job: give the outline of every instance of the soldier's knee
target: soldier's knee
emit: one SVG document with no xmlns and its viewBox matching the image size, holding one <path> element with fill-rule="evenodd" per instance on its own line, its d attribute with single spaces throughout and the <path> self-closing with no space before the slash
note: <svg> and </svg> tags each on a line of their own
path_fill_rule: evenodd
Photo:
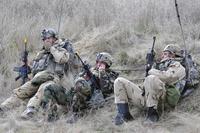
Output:
<svg viewBox="0 0 200 133">
<path fill-rule="evenodd" d="M 156 76 L 154 75 L 150 75 L 145 78 L 145 82 L 158 82 L 156 81 L 160 79 Z"/>
<path fill-rule="evenodd" d="M 117 77 L 119 78 L 115 79 L 114 84 L 114 86 L 118 86 L 120 83 L 121 85 L 121 83 L 123 79 L 122 77 Z"/>
<path fill-rule="evenodd" d="M 90 85 L 86 82 L 87 81 L 81 78 L 80 78 L 78 79 L 77 79 L 75 84 L 74 91 L 77 92 L 78 92 L 86 96 L 89 96 L 91 93 L 91 89 Z"/>
<path fill-rule="evenodd" d="M 65 90 L 61 85 L 60 85 L 52 83 L 53 84 L 49 84 L 44 87 L 44 95 L 47 96 L 53 96 L 57 94 L 55 93 L 61 92 L 59 93 L 63 92 L 64 94 Z"/>
<path fill-rule="evenodd" d="M 123 77 L 118 77 L 114 82 L 114 92 L 119 91 L 117 90 L 122 89 L 123 84 L 125 83 L 126 79 L 122 78 Z"/>
<path fill-rule="evenodd" d="M 46 96 L 50 96 L 52 93 L 53 89 L 50 87 L 46 87 L 44 90 L 44 94 L 45 98 Z"/>
<path fill-rule="evenodd" d="M 55 82 L 51 81 L 47 81 L 49 82 L 46 82 L 40 85 L 39 89 L 43 89 L 44 90 L 46 88 L 50 88 L 50 87 L 55 85 Z"/>
<path fill-rule="evenodd" d="M 37 86 L 49 81 L 52 81 L 54 78 L 53 74 L 51 72 L 43 71 L 38 73 L 33 77 L 32 81 L 31 79 L 31 84 L 35 86 Z"/>
<path fill-rule="evenodd" d="M 74 91 L 77 93 L 79 93 L 83 95 L 84 96 L 90 96 L 91 94 L 91 89 L 83 87 L 75 87 Z"/>
<path fill-rule="evenodd" d="M 46 88 L 50 89 L 54 89 L 56 86 L 56 84 L 52 83 L 51 84 L 47 84 L 44 88 L 46 89 Z"/>
<path fill-rule="evenodd" d="M 44 90 L 44 95 L 49 95 L 54 92 L 54 89 L 58 87 L 54 84 L 49 84 L 47 85 L 43 88 Z"/>
</svg>

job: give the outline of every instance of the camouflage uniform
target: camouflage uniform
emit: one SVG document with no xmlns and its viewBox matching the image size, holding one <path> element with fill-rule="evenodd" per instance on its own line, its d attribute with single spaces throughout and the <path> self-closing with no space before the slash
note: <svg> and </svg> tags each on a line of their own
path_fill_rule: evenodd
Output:
<svg viewBox="0 0 200 133">
<path fill-rule="evenodd" d="M 67 106 L 67 109 L 71 108 L 73 112 L 79 112 L 88 107 L 88 104 L 94 96 L 95 91 L 96 93 L 96 88 L 93 87 L 91 81 L 84 78 L 84 72 L 80 74 L 81 76 L 75 80 L 75 87 L 70 90 L 66 90 L 65 88 L 61 87 L 58 88 L 60 89 L 54 89 L 57 87 L 49 87 L 45 89 L 44 94 L 44 100 L 45 106 L 49 106 L 48 104 L 56 103 L 62 106 Z M 100 70 L 96 67 L 94 68 L 92 68 L 91 71 L 97 78 L 99 82 L 100 86 L 100 91 L 101 89 L 102 93 L 99 93 L 103 99 L 113 93 L 113 84 L 115 79 L 117 78 L 118 74 L 113 71 L 109 69 L 104 70 Z M 102 104 L 99 102 L 98 100 L 98 104 Z M 111 64 L 110 62 L 110 64 L 108 63 L 110 66 Z"/>
<path fill-rule="evenodd" d="M 153 110 L 157 110 L 159 103 L 160 100 L 165 102 L 168 105 L 172 107 L 176 106 L 177 103 L 180 97 L 180 91 L 182 91 L 178 89 L 183 89 L 184 85 L 180 86 L 180 84 L 184 78 L 186 74 L 185 73 L 185 68 L 178 62 L 171 58 L 172 59 L 163 60 L 152 68 L 148 73 L 149 74 L 145 79 L 143 88 L 139 87 L 125 78 L 120 77 L 115 80 L 114 85 L 115 102 L 117 105 L 118 109 L 118 113 L 115 119 L 115 124 L 118 125 L 123 123 L 123 121 L 128 121 L 133 119 L 129 112 L 128 105 L 128 103 L 132 103 L 141 107 L 145 107 L 150 108 L 149 112 L 151 113 L 155 111 L 151 111 L 153 108 Z M 176 87 L 177 84 L 179 84 L 179 88 Z"/>
<path fill-rule="evenodd" d="M 57 39 L 52 46 L 48 49 L 44 48 L 40 51 L 38 53 L 35 59 L 34 60 L 32 71 L 34 77 L 23 85 L 13 90 L 13 94 L 6 100 L 1 104 L 1 108 L 4 110 L 13 108 L 14 107 L 19 105 L 20 101 L 24 101 L 26 99 L 30 99 L 28 103 L 27 107 L 32 107 L 36 109 L 37 109 L 41 102 L 41 96 L 43 93 L 45 88 L 52 85 L 57 84 L 61 84 L 65 73 L 66 73 L 67 69 L 67 64 L 69 60 L 70 56 L 70 53 L 65 49 L 63 44 L 59 43 Z M 53 29 L 48 29 L 45 31 L 43 31 L 46 36 L 50 35 L 49 37 L 53 35 L 53 36 L 56 40 L 57 38 Z M 51 34 L 45 34 L 47 33 L 53 33 Z"/>
<path fill-rule="evenodd" d="M 180 95 L 179 88 L 175 88 L 176 84 L 180 82 L 185 76 L 185 68 L 178 62 L 170 59 L 160 63 L 158 68 L 157 69 L 153 68 L 149 71 L 149 76 L 146 77 L 144 82 L 145 96 L 142 96 L 144 90 L 133 83 L 124 78 L 121 77 L 117 78 L 114 84 L 115 103 L 126 103 L 130 102 L 141 106 L 152 107 L 153 105 L 156 109 L 160 98 L 165 98 L 166 94 L 167 95 L 166 100 L 169 99 L 166 102 L 172 106 L 176 105 L 179 99 Z M 173 94 L 176 94 L 173 99 L 172 100 L 167 96 L 170 96 L 169 91 L 173 91 Z M 163 68 L 165 69 L 160 69 Z"/>
<path fill-rule="evenodd" d="M 98 92 L 98 90 L 92 86 L 91 81 L 89 80 L 78 79 L 76 83 L 74 84 L 76 85 L 74 89 L 75 93 L 73 99 L 73 111 L 75 111 L 76 112 L 81 110 L 82 108 L 87 107 L 87 104 L 90 104 L 91 107 L 98 106 L 97 107 L 102 105 L 104 101 L 104 98 L 109 97 L 113 92 L 114 86 L 113 88 L 114 81 L 117 77 L 119 75 L 115 72 L 109 69 L 105 71 L 98 70 L 97 68 L 93 68 L 92 71 L 92 72 L 99 80 L 101 92 Z"/>
</svg>

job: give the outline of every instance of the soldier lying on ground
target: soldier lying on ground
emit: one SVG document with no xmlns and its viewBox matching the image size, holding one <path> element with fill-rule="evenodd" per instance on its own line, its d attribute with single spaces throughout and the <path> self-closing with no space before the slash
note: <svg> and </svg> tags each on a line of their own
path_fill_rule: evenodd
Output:
<svg viewBox="0 0 200 133">
<path fill-rule="evenodd" d="M 24 100 L 30 99 L 27 106 L 32 112 L 37 109 L 40 104 L 41 96 L 42 94 L 43 96 L 43 90 L 49 86 L 57 84 L 61 84 L 64 76 L 68 70 L 68 62 L 70 58 L 71 54 L 65 49 L 65 44 L 59 42 L 57 35 L 54 29 L 44 29 L 41 34 L 43 42 L 44 42 L 43 49 L 38 52 L 36 58 L 34 59 L 32 71 L 33 77 L 30 81 L 27 82 L 23 85 L 18 88 L 14 89 L 12 95 L 7 99 L 0 105 L 0 108 L 2 112 L 13 108 L 20 105 L 21 101 L 26 101 Z"/>
<path fill-rule="evenodd" d="M 120 125 L 126 122 L 134 119 L 129 111 L 129 104 L 133 104 L 142 107 L 146 107 L 147 109 L 146 121 L 151 122 L 155 122 L 159 120 L 158 108 L 160 104 L 164 103 L 164 108 L 174 108 L 177 104 L 181 96 L 181 94 L 184 95 L 183 92 L 186 82 L 186 73 L 185 69 L 180 62 L 175 60 L 176 55 L 180 57 L 178 47 L 175 47 L 175 45 L 169 45 L 164 48 L 161 58 L 161 61 L 155 64 L 152 69 L 148 72 L 148 76 L 145 79 L 143 88 L 139 87 L 130 81 L 124 78 L 120 77 L 115 80 L 114 84 L 114 88 L 115 102 L 117 106 L 117 114 L 114 120 L 115 125 Z"/>
<path fill-rule="evenodd" d="M 91 69 L 92 74 L 94 75 L 97 80 L 95 81 L 91 79 L 92 78 L 87 75 L 88 74 L 84 69 L 79 78 L 77 78 L 75 82 L 75 86 L 69 90 L 57 84 L 54 84 L 45 88 L 43 95 L 42 106 L 43 107 L 45 111 L 49 111 L 48 114 L 48 121 L 51 121 L 57 119 L 59 110 L 57 110 L 57 107 L 61 108 L 65 111 L 62 113 L 67 113 L 69 109 L 73 112 L 73 116 L 67 121 L 71 123 L 75 122 L 80 115 L 84 109 L 88 108 L 88 106 L 103 106 L 104 98 L 109 96 L 109 95 L 113 93 L 113 83 L 116 78 L 117 78 L 118 74 L 108 68 L 112 65 L 112 57 L 107 53 L 103 52 L 99 54 L 98 53 L 96 60 L 96 65 L 95 67 Z M 98 84 L 98 85 L 96 89 L 94 84 Z M 99 82 L 97 83 L 92 83 L 94 82 Z"/>
</svg>

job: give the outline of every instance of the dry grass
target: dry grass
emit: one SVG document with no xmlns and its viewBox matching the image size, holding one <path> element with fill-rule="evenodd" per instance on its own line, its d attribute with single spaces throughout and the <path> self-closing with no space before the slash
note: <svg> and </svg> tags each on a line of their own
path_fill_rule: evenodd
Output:
<svg viewBox="0 0 200 133">
<path fill-rule="evenodd" d="M 97 111 L 94 111 L 90 114 L 81 119 L 75 124 L 67 124 L 65 118 L 61 118 L 61 119 L 57 121 L 52 123 L 48 123 L 43 121 L 24 121 L 19 119 L 19 114 L 20 110 L 18 110 L 18 113 L 15 111 L 10 112 L 9 116 L 5 118 L 1 118 L 0 121 L 1 127 L 0 132 L 5 133 L 3 132 L 24 133 L 35 133 L 39 132 L 43 133 L 47 132 L 52 133 L 57 133 L 55 132 L 62 133 L 67 132 L 82 133 L 89 132 L 87 133 L 100 132 L 106 133 L 109 132 L 122 132 L 145 133 L 197 133 L 200 131 L 199 120 L 200 122 L 200 117 L 198 113 L 190 113 L 179 110 L 178 109 L 174 111 L 169 113 L 165 113 L 160 122 L 152 125 L 146 125 L 142 122 L 144 121 L 143 115 L 145 114 L 138 112 L 140 111 L 131 107 L 131 113 L 135 116 L 135 120 L 118 127 L 113 124 L 112 120 L 115 115 L 115 108 L 113 104 Z"/>
<path fill-rule="evenodd" d="M 162 1 L 154 0 L 65 0 L 0 0 L 0 92 L 0 101 L 2 101 L 10 95 L 12 89 L 20 84 L 13 81 L 16 74 L 12 70 L 15 65 L 19 65 L 19 55 L 23 48 L 23 38 L 28 37 L 28 48 L 30 52 L 30 60 L 41 46 L 40 33 L 43 28 L 50 27 L 57 29 L 62 6 L 63 4 L 63 9 L 59 36 L 71 39 L 74 43 L 75 49 L 87 60 L 91 63 L 94 58 L 94 54 L 98 52 L 105 51 L 110 52 L 115 58 L 115 66 L 124 65 L 131 67 L 138 64 L 144 64 L 146 52 L 151 47 L 152 41 L 152 36 L 157 35 L 156 46 L 157 53 L 168 43 L 176 43 L 183 47 L 182 40 L 180 34 L 180 29 L 177 20 L 173 0 L 166 0 Z M 0 132 L 16 133 L 57 132 L 61 133 L 68 132 L 120 132 L 151 133 L 155 132 L 162 133 L 181 132 L 198 133 L 200 129 L 199 124 L 200 120 L 199 111 L 199 89 L 191 98 L 187 98 L 178 106 L 176 110 L 168 114 L 164 115 L 163 119 L 158 124 L 151 126 L 144 126 L 142 123 L 143 119 L 143 115 L 138 113 L 136 109 L 132 108 L 131 111 L 136 116 L 136 120 L 119 127 L 114 126 L 111 121 L 115 114 L 115 108 L 114 104 L 94 112 L 94 114 L 90 114 L 73 125 L 66 124 L 64 118 L 54 123 L 23 121 L 18 118 L 24 107 L 22 107 L 10 112 L 6 118 L 0 118 Z M 192 54 L 197 63 L 200 64 L 200 15 L 200 0 L 178 0 L 181 18 L 186 39 L 187 47 Z M 123 76 L 131 79 L 144 75 L 140 72 L 133 72 Z"/>
</svg>

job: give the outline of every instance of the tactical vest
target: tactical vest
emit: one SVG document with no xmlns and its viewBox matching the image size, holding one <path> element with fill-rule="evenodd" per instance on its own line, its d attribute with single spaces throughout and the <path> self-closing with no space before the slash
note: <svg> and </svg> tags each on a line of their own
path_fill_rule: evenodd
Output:
<svg viewBox="0 0 200 133">
<path fill-rule="evenodd" d="M 55 73 L 60 77 L 62 77 L 64 73 L 65 69 L 66 66 L 67 68 L 67 64 L 59 64 L 55 62 L 53 56 L 49 53 L 45 54 L 39 59 L 37 60 L 34 60 L 33 65 L 32 71 L 33 75 L 34 75 L 41 71 L 47 70 L 51 72 Z"/>
<path fill-rule="evenodd" d="M 67 70 L 68 72 L 68 63 L 64 64 L 59 64 L 54 61 L 53 55 L 49 52 L 44 52 L 42 56 L 38 59 L 38 58 L 34 60 L 33 65 L 32 71 L 33 75 L 34 75 L 39 72 L 42 71 L 47 70 L 51 72 L 55 73 L 60 77 L 62 77 Z M 65 48 L 65 44 L 60 43 L 56 45 L 54 46 L 57 47 Z"/>
<path fill-rule="evenodd" d="M 53 58 L 51 57 L 50 57 L 50 53 L 45 53 L 47 54 L 42 54 L 44 55 L 40 58 L 33 61 L 32 71 L 33 75 L 34 75 L 41 71 L 46 70 L 49 64 L 50 58 Z"/>
</svg>

